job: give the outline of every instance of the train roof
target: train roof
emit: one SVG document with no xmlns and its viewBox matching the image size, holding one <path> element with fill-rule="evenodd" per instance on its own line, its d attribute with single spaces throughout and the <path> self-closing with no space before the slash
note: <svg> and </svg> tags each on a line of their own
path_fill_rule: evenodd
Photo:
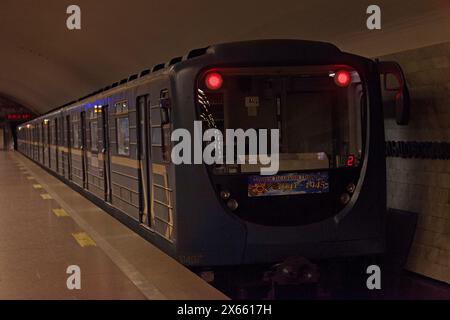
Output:
<svg viewBox="0 0 450 320">
<path fill-rule="evenodd" d="M 139 79 L 151 76 L 156 73 L 160 73 L 182 62 L 206 55 L 225 56 L 242 56 L 243 53 L 247 55 L 254 55 L 263 52 L 286 52 L 287 50 L 292 54 L 302 55 L 306 53 L 317 55 L 329 55 L 343 53 L 340 49 L 331 43 L 307 40 L 285 39 L 267 39 L 265 40 L 255 40 L 232 42 L 214 44 L 205 47 L 193 49 L 183 56 L 179 56 L 172 58 L 165 63 L 159 63 L 150 68 L 145 69 L 138 73 L 129 76 L 104 87 L 94 91 L 80 98 L 57 107 L 44 114 L 40 115 L 37 119 L 44 116 L 49 116 L 61 109 L 72 106 L 80 105 L 86 102 L 86 100 L 95 96 L 126 85 Z"/>
</svg>

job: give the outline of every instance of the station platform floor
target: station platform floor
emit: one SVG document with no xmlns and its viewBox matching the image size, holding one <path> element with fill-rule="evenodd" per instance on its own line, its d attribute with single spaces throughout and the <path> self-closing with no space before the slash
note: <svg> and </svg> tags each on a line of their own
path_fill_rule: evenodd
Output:
<svg viewBox="0 0 450 320">
<path fill-rule="evenodd" d="M 227 297 L 209 285 L 194 274 L 72 189 L 17 152 L 0 151 L 0 299 L 192 299 L 227 299 Z M 67 281 L 71 274 L 66 273 L 68 266 L 79 266 L 81 273 L 81 290 L 68 290 Z"/>
</svg>

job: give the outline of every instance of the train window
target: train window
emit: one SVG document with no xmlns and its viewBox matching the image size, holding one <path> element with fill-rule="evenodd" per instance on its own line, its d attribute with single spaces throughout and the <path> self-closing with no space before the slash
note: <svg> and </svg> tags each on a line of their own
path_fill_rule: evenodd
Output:
<svg viewBox="0 0 450 320">
<path fill-rule="evenodd" d="M 117 132 L 117 150 L 119 155 L 122 155 L 129 156 L 130 152 L 129 148 L 130 144 L 129 135 L 129 121 L 128 117 L 119 117 L 121 118 L 117 118 L 116 122 Z"/>
<path fill-rule="evenodd" d="M 98 128 L 97 123 L 98 122 L 94 121 L 90 123 L 91 142 L 91 150 L 94 151 L 98 151 Z"/>
<path fill-rule="evenodd" d="M 78 148 L 80 147 L 79 138 L 79 124 L 77 123 L 73 123 L 73 146 L 74 148 Z"/>
<path fill-rule="evenodd" d="M 348 155 L 355 155 L 355 166 L 359 165 L 362 159 L 361 96 L 363 92 L 362 81 L 357 71 L 348 66 L 323 65 L 325 66 L 304 66 L 288 68 L 279 67 L 255 68 L 234 68 L 219 70 L 222 79 L 221 86 L 212 88 L 207 83 L 209 72 L 199 78 L 197 101 L 199 108 L 199 114 L 204 123 L 203 128 L 230 129 L 278 129 L 280 133 L 280 170 L 301 170 L 345 167 Z M 349 77 L 349 81 L 342 83 L 336 81 L 340 71 Z M 250 151 L 247 147 L 246 153 L 239 157 L 250 157 Z"/>
</svg>

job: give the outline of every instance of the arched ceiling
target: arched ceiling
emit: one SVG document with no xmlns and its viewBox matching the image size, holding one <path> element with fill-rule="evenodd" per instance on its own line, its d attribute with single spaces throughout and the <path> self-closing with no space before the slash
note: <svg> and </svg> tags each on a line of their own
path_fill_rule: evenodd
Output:
<svg viewBox="0 0 450 320">
<path fill-rule="evenodd" d="M 403 1 L 381 0 L 375 1 L 382 9 L 382 31 L 370 31 L 366 29 L 366 9 L 373 1 L 365 0 L 328 1 L 322 0 L 303 1 L 299 0 L 229 0 L 225 1 L 195 0 L 186 1 L 174 0 L 69 0 L 0 0 L 0 94 L 38 112 L 42 113 L 155 64 L 185 53 L 192 48 L 200 47 L 213 43 L 249 39 L 276 38 L 293 38 L 331 41 L 347 51 L 373 56 L 450 40 L 450 0 L 415 0 Z M 74 3 L 81 7 L 82 30 L 70 31 L 66 28 L 66 7 Z"/>
</svg>

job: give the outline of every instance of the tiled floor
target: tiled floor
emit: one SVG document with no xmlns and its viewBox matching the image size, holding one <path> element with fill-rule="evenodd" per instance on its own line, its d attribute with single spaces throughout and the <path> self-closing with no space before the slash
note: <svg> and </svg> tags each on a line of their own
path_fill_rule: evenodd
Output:
<svg viewBox="0 0 450 320">
<path fill-rule="evenodd" d="M 0 152 L 0 299 L 177 299 L 221 299 L 225 297 L 193 274 L 74 191 L 21 155 L 13 152 Z M 78 265 L 81 270 L 81 290 L 68 290 L 66 283 L 69 276 L 66 272 L 69 265 Z M 85 233 L 88 241 L 79 243 L 72 234 Z M 63 209 L 67 216 L 58 216 L 52 209 Z M 52 199 L 43 199 L 42 194 L 49 194 Z"/>
</svg>

